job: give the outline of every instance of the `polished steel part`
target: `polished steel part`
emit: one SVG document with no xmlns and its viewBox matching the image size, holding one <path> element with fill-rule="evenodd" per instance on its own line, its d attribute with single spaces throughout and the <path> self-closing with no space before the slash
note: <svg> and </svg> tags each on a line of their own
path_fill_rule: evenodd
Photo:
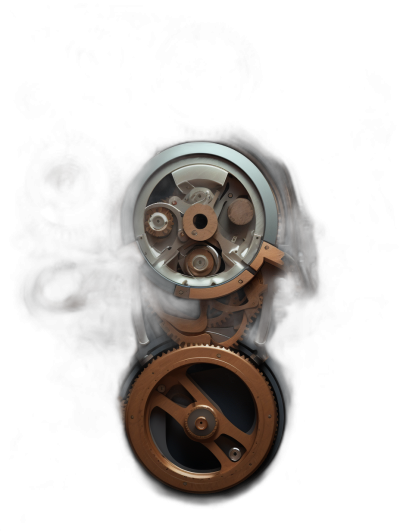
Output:
<svg viewBox="0 0 400 531">
<path fill-rule="evenodd" d="M 233 447 L 229 452 L 229 458 L 233 461 L 235 462 L 240 460 L 241 456 L 241 452 L 239 448 Z"/>
<path fill-rule="evenodd" d="M 169 148 L 152 159 L 143 170 L 136 183 L 132 183 L 126 195 L 122 211 L 122 229 L 125 242 L 136 239 L 150 267 L 163 277 L 162 287 L 168 291 L 168 281 L 172 284 L 170 289 L 173 293 L 177 285 L 201 288 L 223 284 L 243 273 L 256 255 L 263 241 L 275 242 L 278 225 L 276 203 L 272 192 L 267 180 L 254 163 L 237 151 L 220 144 L 205 142 L 194 142 Z M 217 273 L 203 277 L 194 277 L 186 275 L 181 269 L 177 268 L 183 246 L 188 240 L 198 239 L 199 233 L 198 229 L 193 227 L 189 234 L 183 230 L 182 217 L 190 207 L 199 203 L 210 206 L 214 211 L 218 219 L 218 230 L 212 235 L 206 234 L 208 243 L 217 249 L 225 266 Z M 162 206 L 163 202 L 167 207 L 176 207 L 173 212 L 175 226 L 170 236 L 162 242 L 154 243 L 154 237 L 144 230 L 143 221 L 143 212 L 150 206 Z M 246 226 L 237 225 L 236 234 L 231 234 L 227 212 L 229 205 L 245 193 L 254 207 L 254 219 Z M 167 176 L 172 176 L 172 185 L 174 190 L 169 197 L 160 197 L 156 203 L 149 202 L 152 193 Z M 202 193 L 196 202 L 196 187 Z"/>
</svg>

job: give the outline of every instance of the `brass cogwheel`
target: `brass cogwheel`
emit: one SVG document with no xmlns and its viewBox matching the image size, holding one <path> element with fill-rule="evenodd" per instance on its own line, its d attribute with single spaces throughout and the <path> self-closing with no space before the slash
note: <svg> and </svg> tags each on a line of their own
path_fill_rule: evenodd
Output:
<svg viewBox="0 0 400 531">
<path fill-rule="evenodd" d="M 227 304 L 219 300 L 201 301 L 201 310 L 199 318 L 194 320 L 182 318 L 167 314 L 153 304 L 153 310 L 161 319 L 161 327 L 178 345 L 205 344 L 226 347 L 233 347 L 244 338 L 262 307 L 263 299 L 263 294 L 267 289 L 267 284 L 264 284 L 262 274 L 258 273 L 253 280 L 244 289 L 244 295 L 241 300 L 237 292 L 231 295 Z M 208 317 L 207 312 L 212 309 L 221 312 L 215 317 Z"/>
<path fill-rule="evenodd" d="M 158 238 L 165 237 L 171 233 L 174 224 L 172 212 L 166 208 L 162 207 L 155 207 L 148 210 L 145 215 L 145 230 L 150 234 Z"/>
<path fill-rule="evenodd" d="M 220 300 L 207 300 L 199 301 L 200 313 L 198 319 L 190 318 L 167 302 L 162 292 L 146 278 L 142 278 L 142 292 L 145 302 L 157 319 L 164 332 L 180 346 L 202 343 L 209 345 L 228 347 L 236 346 L 249 330 L 248 326 L 259 312 L 262 305 L 263 297 L 261 293 L 253 297 L 252 303 L 248 301 L 247 296 L 259 287 L 258 291 L 267 289 L 262 284 L 262 275 L 258 273 L 255 277 L 245 288 L 245 295 L 240 302 L 238 291 Z M 210 328 L 216 329 L 220 327 L 233 327 L 233 313 L 241 312 L 240 322 L 234 333 L 229 337 L 219 331 L 211 332 Z"/>
<path fill-rule="evenodd" d="M 213 346 L 195 345 L 173 350 L 155 359 L 135 380 L 124 405 L 124 416 L 127 435 L 134 452 L 145 467 L 157 478 L 169 486 L 186 492 L 209 493 L 227 489 L 247 479 L 264 461 L 271 449 L 278 424 L 278 414 L 274 395 L 263 374 L 246 358 L 227 349 Z M 201 381 L 206 382 L 209 377 L 218 382 L 215 388 L 219 389 L 222 383 L 233 386 L 224 388 L 238 398 L 238 387 L 244 388 L 248 401 L 239 402 L 241 410 L 244 403 L 250 403 L 253 413 L 244 417 L 248 429 L 239 426 L 237 410 L 227 407 L 227 395 L 221 400 L 210 395 L 210 390 L 203 392 Z M 173 431 L 172 443 L 168 437 L 168 430 Z M 215 372 L 224 376 L 215 380 Z M 184 398 L 179 399 L 179 388 Z"/>
</svg>

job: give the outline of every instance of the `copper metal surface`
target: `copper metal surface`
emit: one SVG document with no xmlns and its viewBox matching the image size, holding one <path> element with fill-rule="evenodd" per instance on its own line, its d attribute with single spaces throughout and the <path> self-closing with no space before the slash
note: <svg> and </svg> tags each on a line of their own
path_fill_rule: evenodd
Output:
<svg viewBox="0 0 400 531">
<path fill-rule="evenodd" d="M 156 359 L 136 379 L 130 391 L 125 408 L 125 424 L 128 437 L 134 451 L 141 462 L 154 476 L 171 487 L 188 492 L 210 493 L 227 489 L 245 480 L 259 467 L 270 451 L 276 431 L 278 419 L 274 396 L 262 373 L 245 358 L 231 351 L 219 347 L 199 346 L 192 346 L 174 350 Z M 217 427 L 211 436 L 199 441 L 211 451 L 220 463 L 221 470 L 202 473 L 185 470 L 173 463 L 160 452 L 152 437 L 149 421 L 152 410 L 157 406 L 170 415 L 185 429 L 185 422 L 194 405 L 212 408 L 218 422 Z M 190 365 L 199 363 L 205 363 L 223 367 L 233 372 L 245 383 L 252 394 L 256 411 L 256 424 L 250 433 L 243 432 L 228 420 L 221 411 L 216 409 L 214 405 L 186 373 Z M 164 385 L 167 391 L 176 384 L 182 385 L 194 399 L 194 403 L 184 408 L 157 391 L 157 387 Z M 237 441 L 245 450 L 240 460 L 233 462 L 215 441 L 223 433 Z"/>
<path fill-rule="evenodd" d="M 198 241 L 204 241 L 212 237 L 218 228 L 218 219 L 214 210 L 211 206 L 197 203 L 187 209 L 183 217 L 183 228 L 187 236 L 193 240 Z M 206 217 L 206 225 L 203 229 L 196 226 L 196 217 L 200 215 Z"/>
</svg>

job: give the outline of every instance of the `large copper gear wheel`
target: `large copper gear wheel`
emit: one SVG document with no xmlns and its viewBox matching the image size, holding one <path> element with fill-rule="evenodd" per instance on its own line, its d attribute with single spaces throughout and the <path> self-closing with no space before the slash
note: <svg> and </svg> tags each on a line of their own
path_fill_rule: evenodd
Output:
<svg viewBox="0 0 400 531">
<path fill-rule="evenodd" d="M 228 489 L 247 479 L 266 459 L 273 444 L 278 424 L 278 415 L 274 394 L 262 373 L 246 358 L 224 348 L 200 345 L 176 349 L 160 356 L 144 369 L 133 384 L 124 405 L 125 427 L 130 444 L 141 463 L 160 481 L 178 490 L 196 493 L 210 493 Z"/>
<path fill-rule="evenodd" d="M 25 211 L 31 223 L 39 229 L 58 236 L 77 236 L 91 232 L 106 220 L 116 204 L 120 182 L 118 168 L 104 149 L 93 141 L 80 135 L 59 133 L 56 137 L 44 142 L 31 159 L 26 172 L 24 185 L 25 201 Z"/>
<path fill-rule="evenodd" d="M 200 313 L 198 319 L 192 318 L 175 308 L 165 299 L 161 290 L 144 277 L 142 279 L 142 292 L 145 302 L 157 319 L 164 332 L 180 346 L 196 344 L 200 343 L 228 348 L 236 346 L 249 330 L 248 326 L 260 312 L 263 300 L 263 292 L 266 288 L 263 284 L 262 276 L 259 272 L 246 288 L 247 294 L 257 292 L 250 303 L 245 295 L 241 301 L 237 291 L 219 300 L 207 300 L 199 301 Z M 230 337 L 218 336 L 217 328 L 222 327 L 232 327 L 234 323 L 233 313 L 241 312 L 238 325 Z"/>
</svg>

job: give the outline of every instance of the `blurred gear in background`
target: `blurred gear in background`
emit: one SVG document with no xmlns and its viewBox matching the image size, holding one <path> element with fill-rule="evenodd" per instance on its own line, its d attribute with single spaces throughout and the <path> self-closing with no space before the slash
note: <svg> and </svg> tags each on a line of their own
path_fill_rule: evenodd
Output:
<svg viewBox="0 0 400 531">
<path fill-rule="evenodd" d="M 118 167 L 104 149 L 93 141 L 80 135 L 61 133 L 58 138 L 52 138 L 47 142 L 43 142 L 41 149 L 36 152 L 27 169 L 24 184 L 26 207 L 25 215 L 30 215 L 30 222 L 35 227 L 58 236 L 75 236 L 93 231 L 107 218 L 116 202 L 120 183 Z"/>
</svg>

